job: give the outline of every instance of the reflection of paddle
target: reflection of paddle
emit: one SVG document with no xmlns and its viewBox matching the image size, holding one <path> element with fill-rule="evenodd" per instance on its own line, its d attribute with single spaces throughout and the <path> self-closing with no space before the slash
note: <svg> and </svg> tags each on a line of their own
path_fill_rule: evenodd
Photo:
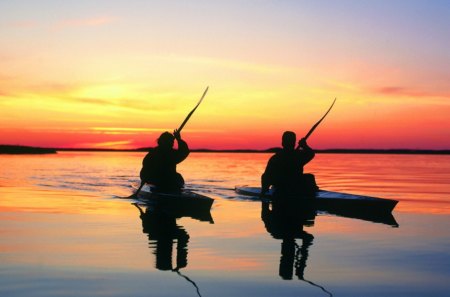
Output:
<svg viewBox="0 0 450 297">
<path fill-rule="evenodd" d="M 301 275 L 297 275 L 299 279 L 316 287 L 320 289 L 331 297 L 333 296 L 333 294 L 325 289 L 324 287 L 313 282 L 305 279 L 303 276 L 303 271 L 302 271 Z M 307 254 L 306 255 L 302 254 L 302 249 L 304 244 L 305 246 L 305 239 L 303 239 L 303 244 L 301 248 L 295 241 L 295 246 L 297 250 L 296 252 L 296 256 L 294 257 L 298 258 L 307 257 Z M 302 269 L 303 270 L 306 268 L 306 264 L 305 264 L 301 267 Z M 306 246 L 305 248 L 307 253 L 308 247 L 310 246 Z M 297 260 L 300 262 L 300 259 Z M 306 263 L 306 259 L 305 260 L 304 258 L 305 262 Z M 312 244 L 312 243 L 313 242 L 309 243 Z"/>
<path fill-rule="evenodd" d="M 180 126 L 176 131 L 178 132 L 176 133 L 180 133 L 183 128 L 192 115 L 198 107 L 206 95 L 207 92 L 209 88 L 209 85 L 205 90 L 199 101 L 193 109 L 187 116 Z M 138 189 L 135 193 L 130 196 L 130 198 L 134 198 L 137 197 L 145 183 L 144 181 L 141 181 L 141 183 Z"/>
<path fill-rule="evenodd" d="M 200 292 L 199 288 L 195 282 L 186 276 L 180 273 L 182 272 L 178 271 L 180 270 L 176 268 L 177 269 L 171 270 L 177 273 L 179 275 L 184 278 L 194 286 L 199 297 L 202 297 L 200 293 Z"/>
<path fill-rule="evenodd" d="M 314 283 L 311 281 L 304 279 L 300 279 L 303 281 L 312 285 L 313 286 L 320 288 L 320 289 L 331 297 L 333 296 L 333 294 L 326 290 L 324 287 Z"/>
</svg>

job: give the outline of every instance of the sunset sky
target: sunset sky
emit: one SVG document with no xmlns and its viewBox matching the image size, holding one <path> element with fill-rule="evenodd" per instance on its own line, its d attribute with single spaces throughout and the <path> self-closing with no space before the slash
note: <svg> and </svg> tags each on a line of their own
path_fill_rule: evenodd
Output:
<svg viewBox="0 0 450 297">
<path fill-rule="evenodd" d="M 302 137 L 323 114 L 336 96 L 337 100 L 333 110 L 308 141 L 313 148 L 373 148 L 450 149 L 450 1 L 380 0 L 329 1 L 273 0 L 136 1 L 90 0 L 66 1 L 1 0 L 0 8 L 0 143 L 50 147 L 127 148 L 152 146 L 161 132 L 176 129 L 197 102 L 206 87 L 211 87 L 205 99 L 184 129 L 182 134 L 192 148 L 230 149 L 235 148 L 263 149 L 280 145 L 281 132 L 292 130 Z"/>
</svg>

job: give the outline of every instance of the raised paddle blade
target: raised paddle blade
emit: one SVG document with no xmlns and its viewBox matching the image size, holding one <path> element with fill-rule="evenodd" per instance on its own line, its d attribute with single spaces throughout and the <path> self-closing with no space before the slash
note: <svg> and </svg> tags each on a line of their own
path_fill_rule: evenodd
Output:
<svg viewBox="0 0 450 297">
<path fill-rule="evenodd" d="M 336 101 L 337 98 L 335 98 L 332 104 L 325 114 L 324 115 L 310 130 L 306 135 L 304 138 L 307 139 L 314 131 L 317 127 L 327 115 L 330 111 L 334 105 Z"/>
<path fill-rule="evenodd" d="M 206 95 L 207 92 L 209 88 L 209 85 L 205 90 L 199 101 L 193 109 L 187 116 L 183 122 L 178 129 L 178 132 L 182 132 L 181 131 L 189 119 L 200 104 L 203 100 Z"/>
</svg>

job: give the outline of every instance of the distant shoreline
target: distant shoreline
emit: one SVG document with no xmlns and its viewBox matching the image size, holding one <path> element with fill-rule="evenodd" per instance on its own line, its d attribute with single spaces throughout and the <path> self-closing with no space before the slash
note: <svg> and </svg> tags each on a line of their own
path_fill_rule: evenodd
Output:
<svg viewBox="0 0 450 297">
<path fill-rule="evenodd" d="M 51 154 L 55 154 L 58 152 L 54 149 L 50 148 L 32 147 L 28 146 L 10 145 L 0 145 L 0 154 Z"/>
<path fill-rule="evenodd" d="M 424 150 L 402 149 L 324 149 L 322 150 L 315 150 L 316 153 L 321 154 L 421 154 L 444 155 L 450 155 L 450 150 Z M 191 149 L 191 152 L 204 153 L 275 153 L 282 148 L 271 148 L 266 150 L 244 149 Z M 60 151 L 87 151 L 110 152 L 147 152 L 152 148 L 148 147 L 149 148 L 129 149 L 120 149 L 116 150 L 112 149 L 99 149 L 77 148 L 79 149 L 71 148 L 55 148 L 55 150 Z"/>
<path fill-rule="evenodd" d="M 152 148 L 126 149 L 105 149 L 83 148 L 48 148 L 12 145 L 0 145 L 0 154 L 54 154 L 60 151 L 75 151 L 98 152 L 147 152 Z M 405 154 L 409 155 L 413 154 L 416 155 L 420 154 L 433 155 L 450 155 L 450 150 L 429 150 L 407 149 L 324 149 L 322 150 L 314 150 L 319 154 Z M 243 149 L 192 149 L 191 151 L 195 153 L 274 153 L 281 148 L 271 148 L 265 150 Z"/>
</svg>

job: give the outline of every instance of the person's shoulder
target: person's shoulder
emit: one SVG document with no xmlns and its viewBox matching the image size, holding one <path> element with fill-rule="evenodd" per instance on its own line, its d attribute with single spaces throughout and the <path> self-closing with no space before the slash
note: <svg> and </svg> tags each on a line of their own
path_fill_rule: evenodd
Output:
<svg viewBox="0 0 450 297">
<path fill-rule="evenodd" d="M 277 150 L 272 156 L 271 156 L 269 160 L 276 160 L 282 157 L 284 154 L 282 149 Z"/>
<path fill-rule="evenodd" d="M 152 147 L 148 149 L 147 154 L 147 155 L 150 154 L 155 153 L 157 151 L 157 147 Z"/>
<path fill-rule="evenodd" d="M 271 149 L 274 153 L 273 157 L 274 156 L 279 155 L 284 153 L 284 152 L 283 148 L 278 147 L 276 148 Z"/>
<path fill-rule="evenodd" d="M 153 148 L 149 148 L 147 152 L 146 157 L 149 157 L 154 155 L 158 153 L 158 148 L 156 147 L 151 147 Z"/>
</svg>

